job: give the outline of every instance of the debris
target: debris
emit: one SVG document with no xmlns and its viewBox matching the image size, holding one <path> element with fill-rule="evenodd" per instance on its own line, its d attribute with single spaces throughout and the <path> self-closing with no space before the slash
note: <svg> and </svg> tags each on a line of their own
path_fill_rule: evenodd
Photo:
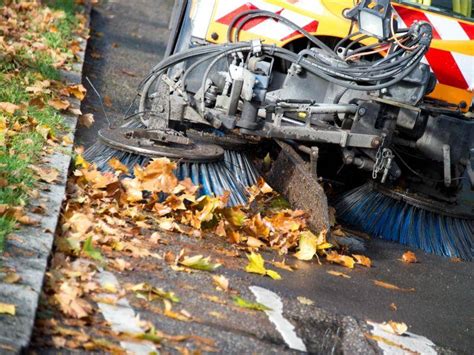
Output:
<svg viewBox="0 0 474 355">
<path fill-rule="evenodd" d="M 314 304 L 314 300 L 313 302 L 312 300 L 302 296 L 298 296 L 297 299 L 301 304 L 308 305 L 312 305 Z"/>
<path fill-rule="evenodd" d="M 388 289 L 400 291 L 409 292 L 414 292 L 415 290 L 415 288 L 401 288 L 393 284 L 377 280 L 373 280 L 374 284 L 381 287 Z"/>
<path fill-rule="evenodd" d="M 16 306 L 12 304 L 1 303 L 0 301 L 0 314 L 8 314 L 14 316 L 15 316 L 16 312 Z"/>
<path fill-rule="evenodd" d="M 416 263 L 418 262 L 416 256 L 414 252 L 410 251 L 406 251 L 402 256 L 402 261 L 405 263 Z"/>
<path fill-rule="evenodd" d="M 400 323 L 392 321 L 388 321 L 390 322 L 384 323 L 380 326 L 386 331 L 394 334 L 401 335 L 405 334 L 408 330 L 408 326 L 404 323 L 402 322 Z"/>
<path fill-rule="evenodd" d="M 227 292 L 229 289 L 229 281 L 225 276 L 221 275 L 215 275 L 212 277 L 215 285 L 216 285 L 217 289 Z"/>
<path fill-rule="evenodd" d="M 326 272 L 332 275 L 341 277 L 349 279 L 352 277 L 344 273 L 335 271 L 333 270 L 329 270 Z"/>
<path fill-rule="evenodd" d="M 233 298 L 234 304 L 242 308 L 244 308 L 259 311 L 263 311 L 270 310 L 272 309 L 260 303 L 256 302 L 252 302 L 245 299 L 239 296 L 234 296 Z"/>
</svg>

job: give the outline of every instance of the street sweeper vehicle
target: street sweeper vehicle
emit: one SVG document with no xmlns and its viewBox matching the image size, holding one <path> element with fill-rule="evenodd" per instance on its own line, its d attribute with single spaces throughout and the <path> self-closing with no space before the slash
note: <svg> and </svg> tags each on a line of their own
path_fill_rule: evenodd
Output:
<svg viewBox="0 0 474 355">
<path fill-rule="evenodd" d="M 442 1 L 334 0 L 196 0 L 176 2 L 171 25 L 171 35 L 165 58 L 153 68 L 140 86 L 137 111 L 114 126 L 99 131 L 99 142 L 86 151 L 86 157 L 106 169 L 108 159 L 115 155 L 126 165 L 144 164 L 151 158 L 164 156 L 178 161 L 177 173 L 181 178 L 188 177 L 201 186 L 202 194 L 219 194 L 230 190 L 230 203 L 236 205 L 246 203 L 246 187 L 253 184 L 262 172 L 255 168 L 254 159 L 258 152 L 272 150 L 272 141 L 293 149 L 337 195 L 332 200 L 339 220 L 373 236 L 419 248 L 431 253 L 472 260 L 474 247 L 474 120 L 472 111 L 474 76 L 474 27 L 471 0 Z"/>
</svg>

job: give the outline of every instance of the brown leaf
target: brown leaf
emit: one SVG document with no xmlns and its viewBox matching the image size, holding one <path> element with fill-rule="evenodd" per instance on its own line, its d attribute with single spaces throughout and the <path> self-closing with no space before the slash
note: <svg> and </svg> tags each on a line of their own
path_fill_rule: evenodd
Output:
<svg viewBox="0 0 474 355">
<path fill-rule="evenodd" d="M 353 254 L 352 256 L 356 261 L 356 263 L 367 267 L 370 268 L 371 266 L 371 259 L 363 255 L 361 255 Z"/>
<path fill-rule="evenodd" d="M 406 251 L 402 256 L 402 261 L 405 263 L 417 263 L 417 259 L 415 253 L 411 251 Z"/>
<path fill-rule="evenodd" d="M 17 109 L 21 108 L 17 105 L 7 102 L 0 102 L 0 111 L 2 111 L 10 114 L 14 114 Z"/>
<path fill-rule="evenodd" d="M 111 98 L 107 95 L 105 95 L 103 99 L 104 105 L 109 108 L 113 106 Z"/>
<path fill-rule="evenodd" d="M 127 174 L 129 173 L 128 167 L 122 163 L 116 158 L 114 157 L 108 161 L 108 165 L 114 169 L 114 170 Z"/>
<path fill-rule="evenodd" d="M 326 260 L 331 261 L 329 262 L 337 263 L 346 267 L 350 268 L 354 268 L 354 264 L 355 262 L 353 258 L 349 256 L 339 254 L 335 251 L 332 251 L 326 255 Z"/>
<path fill-rule="evenodd" d="M 83 85 L 81 84 L 76 84 L 78 85 L 74 85 L 67 87 L 67 90 L 70 95 L 71 94 L 81 101 L 83 100 L 87 92 L 87 91 Z"/>
<path fill-rule="evenodd" d="M 415 290 L 415 288 L 401 288 L 393 284 L 377 280 L 373 280 L 374 284 L 381 287 L 388 289 L 400 291 L 409 292 L 414 292 Z"/>
<path fill-rule="evenodd" d="M 51 99 L 46 103 L 56 109 L 60 111 L 68 109 L 70 105 L 70 103 L 68 100 L 64 100 L 57 98 L 55 99 Z"/>
<path fill-rule="evenodd" d="M 87 128 L 89 128 L 93 125 L 94 121 L 95 123 L 93 114 L 90 113 L 84 114 L 79 117 L 79 124 Z"/>
<path fill-rule="evenodd" d="M 332 275 L 341 277 L 350 279 L 351 277 L 348 275 L 344 273 L 335 271 L 333 270 L 329 270 L 326 272 Z"/>
<path fill-rule="evenodd" d="M 132 77 L 136 77 L 138 75 L 135 73 L 125 69 L 121 69 L 121 72 L 127 75 Z"/>
<path fill-rule="evenodd" d="M 41 167 L 32 165 L 31 168 L 36 173 L 40 180 L 45 181 L 43 182 L 51 183 L 57 181 L 59 175 L 59 171 L 57 169 L 53 168 L 45 167 Z"/>
</svg>

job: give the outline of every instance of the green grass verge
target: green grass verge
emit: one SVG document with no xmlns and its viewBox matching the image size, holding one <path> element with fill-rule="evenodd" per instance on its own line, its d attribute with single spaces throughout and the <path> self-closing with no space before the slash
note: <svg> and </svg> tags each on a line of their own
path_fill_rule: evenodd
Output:
<svg viewBox="0 0 474 355">
<path fill-rule="evenodd" d="M 47 105 L 41 108 L 27 105 L 32 98 L 31 93 L 27 92 L 26 87 L 38 80 L 60 80 L 60 72 L 53 66 L 54 60 L 47 52 L 39 51 L 18 51 L 14 58 L 8 58 L 0 59 L 0 102 L 8 102 L 24 107 L 13 115 L 0 113 L 0 127 L 3 123 L 13 134 L 4 135 L 0 129 L 0 178 L 7 182 L 6 186 L 0 187 L 0 205 L 17 206 L 24 206 L 28 203 L 29 191 L 35 188 L 36 178 L 30 168 L 31 165 L 37 163 L 46 141 L 38 127 L 48 130 L 53 137 L 65 130 L 61 116 L 58 111 Z M 78 25 L 78 21 L 75 15 L 77 9 L 74 0 L 60 0 L 56 1 L 43 1 L 44 5 L 56 10 L 64 10 L 64 15 L 55 22 L 57 32 L 47 32 L 41 35 L 49 48 L 55 49 L 72 57 L 72 53 L 69 53 L 68 45 L 73 38 Z M 16 221 L 9 217 L 0 216 L 0 252 L 3 252 L 5 239 L 16 227 Z M 0 11 L 4 3 L 0 0 Z M 42 99 L 47 102 L 48 95 Z"/>
</svg>

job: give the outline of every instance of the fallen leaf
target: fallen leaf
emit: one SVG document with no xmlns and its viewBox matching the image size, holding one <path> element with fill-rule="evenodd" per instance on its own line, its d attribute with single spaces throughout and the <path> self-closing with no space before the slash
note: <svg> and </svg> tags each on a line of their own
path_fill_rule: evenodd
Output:
<svg viewBox="0 0 474 355">
<path fill-rule="evenodd" d="M 385 331 L 398 335 L 402 335 L 406 333 L 408 329 L 408 326 L 404 323 L 402 322 L 398 323 L 400 322 L 389 321 L 389 322 L 381 324 L 381 326 Z"/>
<path fill-rule="evenodd" d="M 7 102 L 0 102 L 0 111 L 6 112 L 10 114 L 14 114 L 17 109 L 21 108 L 17 105 Z"/>
<path fill-rule="evenodd" d="M 18 283 L 21 279 L 21 276 L 14 272 L 10 273 L 7 273 L 5 277 L 3 278 L 3 282 L 7 283 L 8 284 L 14 284 Z"/>
<path fill-rule="evenodd" d="M 354 264 L 355 262 L 353 258 L 349 256 L 343 255 L 340 254 L 335 251 L 332 251 L 326 255 L 326 259 L 330 262 L 336 263 L 344 266 L 350 268 L 354 268 Z"/>
<path fill-rule="evenodd" d="M 138 75 L 135 73 L 125 69 L 121 69 L 121 72 L 127 75 L 132 77 L 136 77 Z"/>
<path fill-rule="evenodd" d="M 128 167 L 122 163 L 116 158 L 114 157 L 108 161 L 108 165 L 114 169 L 114 170 L 127 174 L 129 173 Z"/>
<path fill-rule="evenodd" d="M 179 313 L 172 310 L 172 305 L 170 301 L 164 298 L 163 302 L 165 307 L 163 314 L 168 317 L 174 319 L 187 322 L 191 321 L 191 318 L 189 314 L 187 315 L 182 312 Z"/>
<path fill-rule="evenodd" d="M 356 263 L 367 267 L 370 268 L 371 266 L 371 259 L 363 255 L 352 254 L 352 256 L 356 261 Z"/>
<path fill-rule="evenodd" d="M 317 238 L 311 231 L 307 231 L 300 234 L 298 252 L 294 254 L 296 258 L 300 260 L 311 260 L 316 253 L 317 249 Z"/>
<path fill-rule="evenodd" d="M 252 252 L 251 254 L 247 254 L 247 257 L 249 261 L 248 265 L 245 267 L 245 271 L 250 273 L 254 273 L 262 275 L 266 275 L 270 277 L 275 280 L 279 280 L 282 278 L 281 277 L 276 271 L 267 269 L 264 266 L 264 260 L 263 258 L 260 254 Z"/>
<path fill-rule="evenodd" d="M 94 248 L 92 241 L 92 236 L 89 236 L 84 243 L 82 250 L 86 255 L 95 260 L 102 261 L 103 257 L 101 253 L 98 249 Z"/>
<path fill-rule="evenodd" d="M 59 173 L 58 169 L 46 167 L 41 167 L 33 165 L 29 167 L 38 175 L 39 179 L 45 182 L 50 183 L 54 182 L 58 179 Z"/>
<path fill-rule="evenodd" d="M 112 102 L 111 98 L 107 95 L 105 97 L 104 95 L 103 101 L 105 106 L 110 108 L 113 105 Z"/>
<path fill-rule="evenodd" d="M 77 84 L 79 85 L 74 85 L 67 87 L 67 91 L 81 101 L 83 100 L 87 92 L 87 91 L 83 85 L 81 84 Z"/>
<path fill-rule="evenodd" d="M 234 296 L 233 298 L 234 304 L 242 308 L 244 308 L 259 311 L 263 311 L 270 310 L 272 309 L 260 303 L 256 302 L 252 302 L 245 299 L 239 296 Z"/>
<path fill-rule="evenodd" d="M 190 257 L 186 257 L 182 260 L 179 261 L 179 264 L 194 269 L 206 271 L 213 271 L 219 267 L 221 266 L 221 264 L 215 263 L 215 264 L 210 262 L 210 257 L 204 257 L 201 255 L 197 255 Z"/>
<path fill-rule="evenodd" d="M 165 291 L 161 288 L 155 287 L 147 283 L 141 283 L 132 286 L 126 289 L 134 292 L 137 297 L 144 299 L 148 301 L 153 301 L 157 299 L 165 299 L 169 300 L 173 302 L 180 302 L 180 298 L 176 296 L 174 292 L 169 291 Z"/>
<path fill-rule="evenodd" d="M 93 114 L 89 113 L 88 113 L 80 116 L 78 120 L 79 120 L 79 124 L 87 128 L 90 128 L 93 124 L 95 122 Z"/>
<path fill-rule="evenodd" d="M 401 288 L 393 284 L 377 280 L 373 280 L 374 284 L 381 287 L 388 289 L 400 291 L 409 292 L 414 292 L 415 290 L 415 288 Z"/>
<path fill-rule="evenodd" d="M 402 256 L 402 261 L 405 263 L 417 263 L 417 259 L 415 253 L 411 251 L 406 251 Z"/>
<path fill-rule="evenodd" d="M 313 302 L 312 300 L 302 296 L 298 296 L 297 299 L 301 304 L 309 305 L 313 305 L 314 304 L 314 300 Z"/>
<path fill-rule="evenodd" d="M 62 145 L 66 146 L 74 144 L 73 143 L 73 141 L 69 135 L 64 135 L 62 138 Z"/>
<path fill-rule="evenodd" d="M 15 316 L 16 310 L 16 306 L 12 304 L 1 303 L 0 301 L 0 314 L 8 314 L 14 316 Z"/>
<path fill-rule="evenodd" d="M 59 111 L 65 110 L 69 108 L 70 104 L 71 103 L 67 100 L 63 100 L 58 98 L 56 99 L 50 99 L 47 103 L 54 108 Z"/>
<path fill-rule="evenodd" d="M 279 261 L 275 261 L 271 262 L 271 264 L 281 269 L 289 271 L 294 271 L 292 267 L 290 265 L 286 264 L 284 260 L 280 262 Z"/>
<path fill-rule="evenodd" d="M 229 290 L 229 281 L 225 276 L 221 275 L 215 275 L 211 278 L 213 278 L 214 283 L 217 287 L 219 289 L 226 292 Z"/>
<path fill-rule="evenodd" d="M 326 272 L 332 275 L 341 277 L 350 279 L 351 277 L 348 275 L 341 272 L 338 272 L 333 270 L 329 270 Z"/>
</svg>

